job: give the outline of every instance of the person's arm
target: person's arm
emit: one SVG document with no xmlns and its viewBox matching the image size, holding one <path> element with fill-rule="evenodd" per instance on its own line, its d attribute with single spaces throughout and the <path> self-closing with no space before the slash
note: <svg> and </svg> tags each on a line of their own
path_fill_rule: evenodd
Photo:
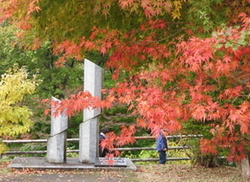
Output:
<svg viewBox="0 0 250 182">
<path fill-rule="evenodd" d="M 165 136 L 163 136 L 162 140 L 163 138 L 162 142 L 163 140 L 163 151 L 167 151 L 168 149 L 167 141 Z"/>
</svg>

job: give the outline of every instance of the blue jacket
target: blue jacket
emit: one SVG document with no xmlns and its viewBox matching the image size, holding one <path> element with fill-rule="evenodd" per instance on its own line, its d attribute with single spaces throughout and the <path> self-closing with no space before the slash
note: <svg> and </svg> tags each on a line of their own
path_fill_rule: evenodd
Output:
<svg viewBox="0 0 250 182">
<path fill-rule="evenodd" d="M 167 142 L 167 140 L 165 136 L 161 133 L 157 139 L 156 140 L 156 150 L 159 151 L 163 151 L 164 148 L 168 149 Z"/>
</svg>

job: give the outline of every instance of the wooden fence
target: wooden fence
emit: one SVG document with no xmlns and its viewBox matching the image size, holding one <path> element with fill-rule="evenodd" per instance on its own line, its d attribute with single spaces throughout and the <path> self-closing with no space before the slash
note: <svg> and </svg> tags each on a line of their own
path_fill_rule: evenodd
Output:
<svg viewBox="0 0 250 182">
<path fill-rule="evenodd" d="M 18 155 L 37 154 L 45 154 L 48 152 L 45 150 L 38 150 L 30 151 L 32 150 L 26 151 L 14 150 L 10 150 L 8 151 L 0 156 L 0 157 L 4 155 Z M 36 140 L 2 140 L 2 142 L 8 145 L 14 144 L 18 144 L 37 143 L 47 143 L 47 139 L 38 139 Z M 155 150 L 155 148 L 153 147 L 131 147 L 129 148 L 116 148 L 116 150 L 121 151 L 136 151 L 151 150 Z M 167 136 L 167 139 L 180 138 L 199 138 L 203 136 L 201 135 L 174 135 L 172 136 Z M 143 159 L 139 158 L 137 159 L 131 159 L 131 161 L 136 162 L 156 161 L 160 160 L 157 158 L 151 158 Z M 190 159 L 189 157 L 170 157 L 166 159 L 169 161 L 187 160 L 191 160 Z M 150 140 L 155 140 L 155 137 L 153 136 L 138 136 L 134 138 L 137 140 L 147 140 L 152 139 Z M 188 149 L 188 147 L 186 146 L 169 146 L 169 150 L 177 150 Z M 67 142 L 79 142 L 79 138 L 69 138 L 68 137 Z M 77 149 L 73 150 L 67 150 L 67 153 L 77 153 L 80 151 Z"/>
</svg>

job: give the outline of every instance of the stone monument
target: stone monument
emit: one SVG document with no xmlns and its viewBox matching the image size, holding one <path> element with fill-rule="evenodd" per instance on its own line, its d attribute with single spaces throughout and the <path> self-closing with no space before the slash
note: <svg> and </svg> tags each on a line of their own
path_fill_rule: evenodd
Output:
<svg viewBox="0 0 250 182">
<path fill-rule="evenodd" d="M 47 158 L 48 162 L 53 163 L 62 163 L 66 161 L 66 143 L 67 137 L 68 121 L 68 117 L 63 113 L 61 114 L 56 117 L 53 115 L 54 111 L 54 109 L 52 105 L 51 118 L 51 132 L 49 137 L 47 141 Z M 60 102 L 61 101 L 53 97 L 51 98 L 53 99 L 51 100 Z"/>
<path fill-rule="evenodd" d="M 80 125 L 79 142 L 79 158 L 68 158 L 66 161 L 66 146 L 68 123 L 68 117 L 63 113 L 54 118 L 53 114 L 56 109 L 52 107 L 51 118 L 51 133 L 47 141 L 47 157 L 15 157 L 15 158 L 8 167 L 13 168 L 22 169 L 27 168 L 50 169 L 89 169 L 100 168 L 107 169 L 108 166 L 111 170 L 114 167 L 119 167 L 119 168 L 136 170 L 136 167 L 129 158 L 99 158 L 99 137 L 99 122 L 98 117 L 101 112 L 100 108 L 96 109 L 92 108 L 84 110 L 84 117 L 83 121 Z M 88 91 L 94 96 L 101 97 L 101 92 L 103 80 L 103 69 L 86 59 L 85 58 L 84 67 L 84 91 Z M 53 97 L 52 96 L 52 100 L 55 101 L 61 102 L 61 101 Z"/>
<path fill-rule="evenodd" d="M 99 146 L 98 148 L 99 143 L 98 139 L 99 133 L 99 122 L 98 117 L 101 112 L 101 108 L 94 109 L 90 108 L 92 109 L 85 109 L 83 114 L 84 114 L 83 122 L 80 124 L 79 139 L 79 161 L 83 163 L 95 163 L 95 161 L 99 154 Z M 101 92 L 103 81 L 103 69 L 89 60 L 85 59 L 84 62 L 84 91 L 88 91 L 89 92 L 94 96 L 101 98 Z"/>
</svg>

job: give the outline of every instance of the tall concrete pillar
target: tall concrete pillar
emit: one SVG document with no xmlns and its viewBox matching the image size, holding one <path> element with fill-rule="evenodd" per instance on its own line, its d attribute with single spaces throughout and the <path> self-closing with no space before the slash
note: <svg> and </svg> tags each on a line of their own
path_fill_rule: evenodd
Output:
<svg viewBox="0 0 250 182">
<path fill-rule="evenodd" d="M 99 133 L 99 122 L 98 117 L 101 112 L 101 108 L 96 108 L 98 109 L 85 109 L 84 112 L 84 116 L 83 123 L 80 124 L 79 139 L 79 161 L 83 163 L 95 163 L 95 161 L 99 154 L 99 146 L 98 148 L 99 143 L 98 139 Z M 89 92 L 94 96 L 101 98 L 101 92 L 103 81 L 103 69 L 89 60 L 85 59 L 84 62 L 84 91 L 88 91 Z"/>
<path fill-rule="evenodd" d="M 48 162 L 53 163 L 61 163 L 66 162 L 66 146 L 67 134 L 68 122 L 68 118 L 66 114 L 64 113 L 63 113 L 56 117 L 54 115 L 53 117 L 54 109 L 52 105 L 51 120 L 51 132 L 49 137 L 47 141 L 47 158 Z M 60 102 L 61 101 L 53 97 L 51 98 L 53 99 L 51 100 Z"/>
</svg>

